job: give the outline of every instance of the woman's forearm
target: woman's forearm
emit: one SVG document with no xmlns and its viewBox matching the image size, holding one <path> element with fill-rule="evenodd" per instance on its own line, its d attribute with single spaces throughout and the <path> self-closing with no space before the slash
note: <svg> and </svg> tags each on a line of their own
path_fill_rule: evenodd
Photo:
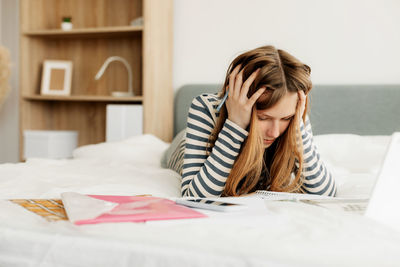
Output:
<svg viewBox="0 0 400 267">
<path fill-rule="evenodd" d="M 213 120 L 209 117 L 210 111 L 201 99 L 195 99 L 193 102 L 189 112 L 187 130 L 186 143 L 182 176 L 181 192 L 183 196 L 210 197 L 219 197 L 224 190 L 226 181 L 233 166 L 233 164 L 239 153 L 240 148 L 248 133 L 244 130 L 234 123 L 227 119 L 209 155 L 207 155 L 206 150 L 208 139 L 213 127 L 209 122 Z"/>
<path fill-rule="evenodd" d="M 313 141 L 313 136 L 310 122 L 307 116 L 305 124 L 301 123 L 301 127 L 300 127 L 303 143 L 303 170 L 302 174 L 304 177 L 304 182 L 302 186 L 302 189 L 305 193 L 322 195 L 335 196 L 336 192 L 336 186 L 335 181 L 331 174 L 321 159 L 316 147 Z"/>
</svg>

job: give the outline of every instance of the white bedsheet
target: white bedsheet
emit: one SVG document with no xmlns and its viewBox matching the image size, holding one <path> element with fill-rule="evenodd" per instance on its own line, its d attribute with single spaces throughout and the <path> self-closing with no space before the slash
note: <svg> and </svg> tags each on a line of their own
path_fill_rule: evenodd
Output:
<svg viewBox="0 0 400 267">
<path fill-rule="evenodd" d="M 200 219 L 153 222 L 144 224 L 126 223 L 76 226 L 64 221 L 50 223 L 38 216 L 5 200 L 0 200 L 0 266 L 400 266 L 400 234 L 362 216 L 329 210 L 305 204 L 286 202 L 269 202 L 265 204 L 262 200 L 252 200 L 257 210 L 226 215 L 209 212 L 210 218 Z M 180 176 L 172 171 L 161 168 L 159 164 L 162 153 L 169 145 L 150 135 L 145 135 L 118 142 L 88 146 L 76 149 L 73 160 L 54 160 L 30 159 L 25 163 L 0 165 L 0 198 L 59 198 L 61 192 L 70 191 L 95 194 L 150 194 L 167 197 L 177 197 L 180 193 Z M 338 196 L 369 196 L 389 140 L 387 136 L 324 135 L 314 137 L 322 157 L 335 177 L 339 187 Z"/>
<path fill-rule="evenodd" d="M 68 191 L 89 194 L 114 194 L 118 195 L 149 194 L 160 196 L 180 196 L 180 176 L 172 170 L 160 168 L 160 159 L 164 151 L 169 145 L 151 135 L 144 135 L 122 141 L 85 146 L 74 150 L 74 159 L 64 160 L 38 159 L 28 159 L 26 163 L 0 165 L 0 199 L 17 198 L 60 198 L 60 193 Z"/>
</svg>

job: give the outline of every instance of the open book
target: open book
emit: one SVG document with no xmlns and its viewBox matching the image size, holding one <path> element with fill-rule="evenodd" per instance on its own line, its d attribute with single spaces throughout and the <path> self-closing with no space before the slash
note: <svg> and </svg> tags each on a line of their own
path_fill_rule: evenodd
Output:
<svg viewBox="0 0 400 267">
<path fill-rule="evenodd" d="M 338 210 L 362 214 L 364 213 L 368 203 L 368 198 L 363 197 L 361 198 L 342 198 L 325 196 L 308 194 L 289 193 L 266 191 L 260 190 L 255 192 L 255 196 L 267 200 L 281 200 L 298 201 L 304 203 L 313 205 L 325 208 L 332 210 Z"/>
<path fill-rule="evenodd" d="M 256 196 L 268 200 L 309 200 L 330 199 L 334 199 L 333 197 L 317 195 L 309 194 L 291 193 L 281 192 L 277 192 L 261 190 L 257 190 L 255 193 Z"/>
</svg>

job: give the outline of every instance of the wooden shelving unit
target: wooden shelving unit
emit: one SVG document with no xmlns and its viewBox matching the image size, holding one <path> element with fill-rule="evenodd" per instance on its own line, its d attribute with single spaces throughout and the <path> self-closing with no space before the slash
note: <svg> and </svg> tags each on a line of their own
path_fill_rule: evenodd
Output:
<svg viewBox="0 0 400 267">
<path fill-rule="evenodd" d="M 172 77 L 172 32 L 173 0 L 20 0 L 20 50 L 21 69 L 20 74 L 20 153 L 22 160 L 23 150 L 23 130 L 77 130 L 79 134 L 79 145 L 91 144 L 105 141 L 106 105 L 110 103 L 133 104 L 142 104 L 144 115 L 144 132 L 153 134 L 165 141 L 172 140 L 172 120 L 173 100 Z M 41 74 L 44 60 L 69 60 L 73 62 L 73 70 L 70 96 L 50 96 L 40 95 Z M 111 91 L 128 91 L 128 76 L 123 64 L 111 63 L 101 79 L 97 81 L 93 78 L 106 59 L 111 56 L 119 56 L 125 58 L 132 67 L 134 97 L 111 97 Z M 69 31 L 60 30 L 61 19 L 65 16 L 72 17 L 73 29 Z M 130 21 L 143 16 L 143 26 L 130 26 Z"/>
</svg>

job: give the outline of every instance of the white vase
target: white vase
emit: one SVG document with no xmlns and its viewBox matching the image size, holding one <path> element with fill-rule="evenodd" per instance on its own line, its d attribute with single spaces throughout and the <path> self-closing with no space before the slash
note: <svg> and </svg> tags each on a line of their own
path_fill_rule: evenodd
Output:
<svg viewBox="0 0 400 267">
<path fill-rule="evenodd" d="M 61 29 L 63 30 L 67 30 L 65 31 L 70 30 L 73 28 L 73 24 L 70 22 L 62 22 L 61 25 Z"/>
</svg>

